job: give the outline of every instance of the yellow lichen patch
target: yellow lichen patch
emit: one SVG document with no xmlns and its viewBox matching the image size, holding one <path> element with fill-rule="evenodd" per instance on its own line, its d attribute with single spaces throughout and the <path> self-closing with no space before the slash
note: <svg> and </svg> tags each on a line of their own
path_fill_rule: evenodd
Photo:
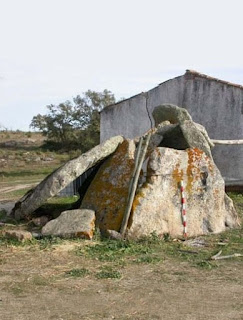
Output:
<svg viewBox="0 0 243 320">
<path fill-rule="evenodd" d="M 90 186 L 82 202 L 82 208 L 89 208 L 95 210 L 96 214 L 96 222 L 102 231 L 107 229 L 119 231 L 127 203 L 128 189 L 134 166 L 134 160 L 135 146 L 133 141 L 125 140 L 118 148 L 115 153 L 102 165 Z"/>
<path fill-rule="evenodd" d="M 179 183 L 183 180 L 183 176 L 184 174 L 182 169 L 180 169 L 180 165 L 178 162 L 172 172 L 173 181 L 175 182 L 175 187 L 179 186 L 178 185 L 178 183 Z"/>
<path fill-rule="evenodd" d="M 132 210 L 130 211 L 134 212 L 136 208 L 140 203 L 140 199 L 143 198 L 144 198 L 145 194 L 144 196 L 144 192 L 140 191 L 136 194 L 136 195 L 133 202 L 132 206 Z"/>
<path fill-rule="evenodd" d="M 204 154 L 201 150 L 197 148 L 192 148 L 194 149 L 187 149 L 188 156 L 187 175 L 187 184 L 186 188 L 187 192 L 191 192 L 193 186 L 193 182 L 194 178 L 196 180 L 200 179 L 200 174 L 199 163 L 202 158 L 203 153 Z"/>
<path fill-rule="evenodd" d="M 210 173 L 212 174 L 214 172 L 214 168 L 213 170 L 214 167 L 214 164 L 212 160 L 213 159 L 211 159 L 207 156 L 205 155 L 206 160 L 208 164 L 208 168 Z"/>
<path fill-rule="evenodd" d="M 90 232 L 86 231 L 82 231 L 84 232 L 77 232 L 77 234 L 75 236 L 79 238 L 91 240 L 93 237 L 93 231 L 88 231 Z"/>
<path fill-rule="evenodd" d="M 133 214 L 138 206 L 139 206 L 141 201 L 145 196 L 145 193 L 143 192 L 145 191 L 139 190 L 135 196 L 132 206 L 130 217 L 128 223 L 128 230 L 131 227 L 132 223 Z M 147 183 L 145 183 L 142 188 L 143 190 L 147 189 L 146 188 Z"/>
</svg>

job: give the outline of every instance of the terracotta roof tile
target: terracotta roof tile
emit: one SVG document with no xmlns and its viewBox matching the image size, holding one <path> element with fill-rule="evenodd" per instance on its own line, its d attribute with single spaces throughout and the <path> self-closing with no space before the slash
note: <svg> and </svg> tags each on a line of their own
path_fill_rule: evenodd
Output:
<svg viewBox="0 0 243 320">
<path fill-rule="evenodd" d="M 191 76 L 193 80 L 196 77 L 204 78 L 205 79 L 214 81 L 224 84 L 236 87 L 242 89 L 243 89 L 243 86 L 238 84 L 236 84 L 223 80 L 218 79 L 207 75 L 205 74 L 200 73 L 194 70 L 186 70 L 185 76 L 189 76 L 189 77 Z"/>
<path fill-rule="evenodd" d="M 195 79 L 195 77 L 199 77 L 205 79 L 213 81 L 238 88 L 243 89 L 243 85 L 236 84 L 223 80 L 218 79 L 198 72 L 197 71 L 188 69 L 188 71 L 187 69 L 184 76 L 185 76 L 189 78 L 187 79 Z M 141 92 L 141 93 L 125 99 L 121 101 L 119 101 L 114 104 L 110 105 L 106 107 L 102 110 L 100 111 L 106 110 L 111 107 L 115 106 L 125 101 L 127 101 L 140 95 L 146 95 L 146 92 Z M 172 80 L 183 77 L 183 76 L 180 76 L 170 79 L 167 80 L 159 84 L 159 85 L 152 89 L 148 91 L 148 92 Z"/>
</svg>

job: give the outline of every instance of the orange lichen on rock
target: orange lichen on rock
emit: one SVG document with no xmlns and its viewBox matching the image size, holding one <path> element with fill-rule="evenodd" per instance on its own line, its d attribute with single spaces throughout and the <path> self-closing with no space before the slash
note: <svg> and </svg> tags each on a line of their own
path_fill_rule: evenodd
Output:
<svg viewBox="0 0 243 320">
<path fill-rule="evenodd" d="M 145 195 L 145 193 L 143 191 L 139 190 L 136 194 L 133 202 L 131 211 L 128 223 L 128 227 L 129 229 L 132 223 L 132 220 L 133 214 L 137 208 L 140 204 L 142 199 L 144 199 Z M 142 187 L 144 191 L 146 187 L 146 186 L 146 182 Z"/>
<path fill-rule="evenodd" d="M 83 200 L 81 207 L 92 209 L 96 212 L 96 223 L 101 230 L 114 230 L 119 231 L 127 203 L 128 189 L 134 166 L 134 161 L 135 145 L 133 141 L 129 140 L 124 140 L 124 142 L 120 145 L 116 151 L 101 167 L 96 175 Z"/>
<path fill-rule="evenodd" d="M 85 239 L 92 240 L 93 236 L 94 236 L 95 224 L 95 218 L 90 222 L 89 227 L 88 229 L 80 232 L 77 232 L 76 237 L 79 237 Z"/>
<path fill-rule="evenodd" d="M 201 159 L 204 154 L 200 149 L 196 148 L 191 148 L 193 149 L 187 149 L 188 156 L 187 175 L 187 184 L 186 188 L 187 192 L 191 192 L 193 186 L 193 182 L 194 178 L 196 180 L 200 179 L 200 171 L 199 164 Z"/>
</svg>

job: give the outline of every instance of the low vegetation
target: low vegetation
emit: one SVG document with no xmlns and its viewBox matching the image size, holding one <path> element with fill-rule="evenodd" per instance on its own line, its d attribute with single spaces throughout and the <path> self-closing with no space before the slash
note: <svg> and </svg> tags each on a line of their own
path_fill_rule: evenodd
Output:
<svg viewBox="0 0 243 320">
<path fill-rule="evenodd" d="M 243 229 L 242 225 L 239 229 L 229 230 L 220 234 L 214 234 L 187 240 L 181 239 L 172 239 L 166 234 L 162 239 L 155 234 L 135 241 L 129 240 L 116 240 L 102 239 L 98 231 L 97 231 L 93 241 L 81 240 L 80 239 L 66 240 L 55 237 L 48 237 L 38 240 L 35 239 L 29 242 L 22 243 L 2 238 L 0 240 L 0 248 L 4 251 L 4 247 L 15 246 L 20 246 L 29 250 L 54 250 L 59 246 L 68 244 L 73 246 L 73 255 L 80 257 L 86 261 L 90 261 L 91 269 L 85 268 L 78 268 L 67 270 L 64 274 L 73 277 L 95 276 L 98 279 L 110 278 L 115 279 L 122 277 L 123 269 L 130 265 L 139 264 L 149 264 L 154 265 L 163 263 L 166 259 L 172 259 L 178 262 L 185 262 L 189 263 L 191 267 L 210 270 L 221 266 L 222 262 L 214 261 L 210 259 L 221 250 L 223 255 L 243 254 Z M 241 220 L 243 220 L 243 194 L 231 193 L 233 199 L 240 215 Z M 67 206 L 73 203 L 73 198 L 63 199 L 59 205 L 63 206 Z M 56 207 L 58 199 L 56 199 L 52 201 Z M 230 260 L 239 259 L 243 259 L 241 257 L 228 259 Z"/>
<path fill-rule="evenodd" d="M 45 148 L 44 149 L 45 137 L 40 133 L 13 131 L 0 131 L 0 138 L 0 200 L 17 200 L 42 180 L 54 170 L 59 167 L 64 163 L 69 160 L 80 155 L 82 151 L 76 150 L 67 153 L 62 151 L 51 151 Z"/>
</svg>

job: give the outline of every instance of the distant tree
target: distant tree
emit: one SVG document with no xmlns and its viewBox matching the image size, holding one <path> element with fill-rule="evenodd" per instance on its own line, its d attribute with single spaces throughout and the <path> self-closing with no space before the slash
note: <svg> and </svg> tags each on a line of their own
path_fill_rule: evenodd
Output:
<svg viewBox="0 0 243 320">
<path fill-rule="evenodd" d="M 83 153 L 99 143 L 100 129 L 100 117 L 99 112 L 108 105 L 115 103 L 115 97 L 110 91 L 106 90 L 99 92 L 89 90 L 82 95 L 77 96 L 71 101 L 67 101 L 58 105 L 47 105 L 48 113 L 45 115 L 40 115 L 34 116 L 29 127 L 40 130 L 43 134 L 47 136 L 48 141 L 56 143 L 64 148 L 73 149 L 79 148 Z"/>
</svg>

